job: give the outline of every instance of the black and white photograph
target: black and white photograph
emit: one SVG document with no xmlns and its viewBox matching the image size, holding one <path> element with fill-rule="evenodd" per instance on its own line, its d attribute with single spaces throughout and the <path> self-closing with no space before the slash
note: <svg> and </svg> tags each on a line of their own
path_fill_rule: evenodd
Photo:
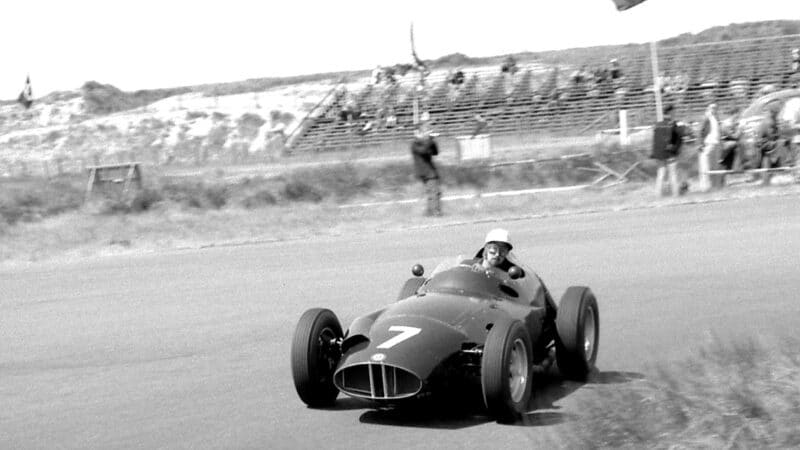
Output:
<svg viewBox="0 0 800 450">
<path fill-rule="evenodd" d="M 800 3 L 796 0 L 632 0 L 335 2 L 11 0 L 0 4 L 2 55 L 0 74 L 0 449 L 723 449 L 800 448 L 800 36 Z"/>
</svg>

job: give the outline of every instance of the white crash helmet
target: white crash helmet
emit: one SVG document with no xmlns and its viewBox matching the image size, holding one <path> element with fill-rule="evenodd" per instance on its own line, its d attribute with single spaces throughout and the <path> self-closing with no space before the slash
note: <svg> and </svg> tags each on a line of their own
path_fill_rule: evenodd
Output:
<svg viewBox="0 0 800 450">
<path fill-rule="evenodd" d="M 509 239 L 509 232 L 506 230 L 501 228 L 497 228 L 489 231 L 486 236 L 484 245 L 490 243 L 490 242 L 503 243 L 507 245 L 510 251 L 513 247 Z"/>
</svg>

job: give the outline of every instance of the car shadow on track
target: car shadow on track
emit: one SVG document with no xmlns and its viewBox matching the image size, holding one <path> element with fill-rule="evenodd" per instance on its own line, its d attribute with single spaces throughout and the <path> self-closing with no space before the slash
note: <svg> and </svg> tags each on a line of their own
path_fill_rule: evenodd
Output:
<svg viewBox="0 0 800 450">
<path fill-rule="evenodd" d="M 315 408 L 317 409 L 329 411 L 342 411 L 362 409 L 369 409 L 372 405 L 367 401 L 354 398 L 350 397 L 342 397 L 340 393 L 340 398 L 338 398 L 333 406 L 319 408 Z"/>
<path fill-rule="evenodd" d="M 645 378 L 643 374 L 632 372 L 623 372 L 611 371 L 603 372 L 597 371 L 592 373 L 585 382 L 572 381 L 563 378 L 555 372 L 535 374 L 533 379 L 534 387 L 528 407 L 528 412 L 520 420 L 508 425 L 536 427 L 556 425 L 571 420 L 577 420 L 579 416 L 575 414 L 565 413 L 557 411 L 560 407 L 556 406 L 556 402 L 568 396 L 582 387 L 588 385 L 601 384 L 605 385 L 625 383 Z"/>
<path fill-rule="evenodd" d="M 444 429 L 459 429 L 494 422 L 493 418 L 487 416 L 479 396 L 454 402 L 450 400 L 437 402 L 430 400 L 417 402 L 400 407 L 371 409 L 361 414 L 359 421 L 363 423 L 392 426 Z M 577 419 L 577 415 L 559 411 L 559 407 L 554 404 L 585 385 L 626 383 L 644 378 L 644 375 L 632 372 L 610 372 L 594 372 L 586 382 L 580 382 L 565 380 L 555 373 L 535 374 L 532 380 L 534 384 L 531 400 L 528 406 L 528 411 L 520 420 L 507 425 L 532 427 L 551 426 Z M 352 409 L 371 408 L 369 404 L 358 401 Z"/>
<path fill-rule="evenodd" d="M 408 407 L 400 409 L 381 409 L 368 411 L 362 414 L 359 419 L 360 423 L 394 426 L 421 428 L 450 429 L 460 429 L 482 424 L 489 422 L 489 418 L 472 408 L 460 411 L 456 411 L 451 408 L 444 408 L 418 405 L 417 407 Z"/>
<path fill-rule="evenodd" d="M 578 389 L 586 385 L 605 385 L 625 383 L 646 378 L 642 373 L 631 372 L 605 371 L 607 372 L 596 371 L 590 374 L 586 381 L 573 381 L 562 378 L 556 371 L 551 371 L 545 373 L 535 374 L 532 380 L 534 384 L 529 410 L 551 409 L 556 407 L 552 404 L 571 394 Z"/>
<path fill-rule="evenodd" d="M 640 373 L 634 372 L 606 371 L 608 372 L 595 372 L 590 375 L 587 381 L 587 384 L 618 384 L 631 382 L 633 381 L 645 379 L 645 375 Z"/>
</svg>

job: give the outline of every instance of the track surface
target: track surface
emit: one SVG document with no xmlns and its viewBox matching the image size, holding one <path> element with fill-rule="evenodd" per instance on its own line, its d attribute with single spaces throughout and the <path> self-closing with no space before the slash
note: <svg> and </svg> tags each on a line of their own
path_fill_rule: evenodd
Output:
<svg viewBox="0 0 800 450">
<path fill-rule="evenodd" d="M 317 448 L 528 447 L 557 438 L 565 423 L 581 420 L 577 401 L 593 389 L 606 389 L 641 378 L 652 362 L 677 360 L 694 351 L 711 331 L 723 336 L 790 334 L 800 323 L 798 264 L 800 252 L 800 197 L 780 197 L 668 208 L 508 222 L 517 255 L 537 269 L 557 298 L 570 283 L 590 285 L 600 300 L 601 330 L 598 382 L 582 385 L 556 382 L 541 390 L 530 414 L 518 425 L 499 425 L 480 415 L 379 412 L 341 396 L 334 411 L 308 410 L 295 395 L 289 368 L 290 339 L 297 319 L 307 307 L 329 306 L 346 326 L 356 316 L 391 302 L 416 261 L 432 269 L 441 256 L 474 251 L 479 245 L 490 223 L 343 237 L 321 237 L 314 240 L 96 260 L 67 265 L 0 271 L 0 448 Z"/>
</svg>

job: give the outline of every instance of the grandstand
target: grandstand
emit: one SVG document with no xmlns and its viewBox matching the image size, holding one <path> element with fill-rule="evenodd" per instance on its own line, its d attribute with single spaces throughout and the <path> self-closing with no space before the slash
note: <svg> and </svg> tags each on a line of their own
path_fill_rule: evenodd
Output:
<svg viewBox="0 0 800 450">
<path fill-rule="evenodd" d="M 412 74 L 393 84 L 363 84 L 358 92 L 337 91 L 306 118 L 290 140 L 292 153 L 316 152 L 367 147 L 408 140 L 413 133 L 415 98 L 418 106 L 417 114 L 425 113 L 430 119 L 436 132 L 445 137 L 453 137 L 472 133 L 476 113 L 489 120 L 489 131 L 494 135 L 542 134 L 549 136 L 591 134 L 599 129 L 616 127 L 618 110 L 627 109 L 630 126 L 649 125 L 655 121 L 655 113 L 650 48 L 647 44 L 532 53 L 518 63 L 520 70 L 513 75 L 501 73 L 498 66 L 463 68 L 466 82 L 457 88 L 449 83 L 446 69 L 435 70 L 420 89 L 418 75 Z M 785 36 L 658 48 L 658 64 L 664 101 L 675 105 L 678 117 L 689 118 L 699 114 L 708 103 L 717 102 L 723 111 L 733 106 L 743 107 L 758 95 L 759 90 L 768 85 L 778 89 L 797 86 L 800 74 L 791 74 L 791 49 L 800 46 L 800 35 Z M 623 78 L 595 83 L 571 83 L 568 74 L 580 67 L 606 67 L 611 58 L 618 59 Z M 361 117 L 346 122 L 338 116 L 346 100 L 354 104 Z M 396 117 L 396 125 L 387 127 L 384 120 L 388 113 Z"/>
</svg>

